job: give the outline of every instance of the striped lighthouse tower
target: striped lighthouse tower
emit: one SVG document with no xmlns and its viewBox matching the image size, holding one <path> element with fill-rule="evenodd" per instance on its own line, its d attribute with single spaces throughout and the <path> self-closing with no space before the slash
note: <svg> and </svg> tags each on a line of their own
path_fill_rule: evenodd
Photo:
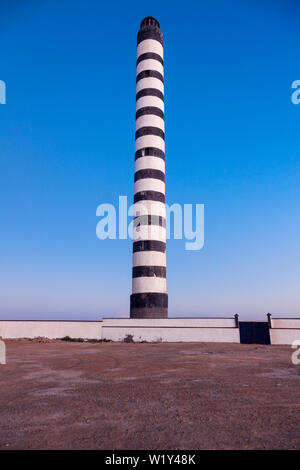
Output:
<svg viewBox="0 0 300 470">
<path fill-rule="evenodd" d="M 168 318 L 168 297 L 166 289 L 166 221 L 165 198 L 165 152 L 164 129 L 164 82 L 163 59 L 163 37 L 158 20 L 152 17 L 147 17 L 142 22 L 137 37 L 136 99 L 135 165 L 134 188 L 134 215 L 133 248 L 132 293 L 130 300 L 130 318 Z"/>
</svg>

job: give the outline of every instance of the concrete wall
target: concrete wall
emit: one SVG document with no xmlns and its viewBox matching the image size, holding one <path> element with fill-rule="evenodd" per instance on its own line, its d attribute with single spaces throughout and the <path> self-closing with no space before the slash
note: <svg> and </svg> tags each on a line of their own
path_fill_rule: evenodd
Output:
<svg viewBox="0 0 300 470">
<path fill-rule="evenodd" d="M 26 338 L 45 337 L 51 339 L 61 338 L 67 336 L 74 338 L 95 339 L 101 339 L 102 332 L 101 334 L 102 321 L 95 322 L 93 321 L 90 322 L 86 321 L 0 321 L 0 335 L 3 339 L 14 338 Z"/>
<path fill-rule="evenodd" d="M 3 339 L 14 338 L 26 338 L 45 337 L 51 339 L 61 338 L 67 336 L 73 338 L 98 339 L 108 339 L 114 341 L 122 341 L 130 335 L 134 341 L 163 342 L 230 342 L 239 343 L 239 330 L 236 326 L 234 318 L 180 318 L 158 319 L 148 319 L 112 318 L 97 322 L 77 321 L 0 321 L 0 335 Z"/>
<path fill-rule="evenodd" d="M 125 341 L 123 340 L 131 336 L 133 341 L 138 342 L 144 341 L 151 342 L 221 342 L 240 343 L 239 328 L 236 327 L 234 318 L 192 318 L 146 319 L 115 319 L 103 319 L 102 334 L 102 338 L 114 341 Z"/>
<path fill-rule="evenodd" d="M 127 327 L 168 327 L 166 328 L 174 327 L 178 327 L 183 328 L 188 327 L 209 328 L 207 327 L 216 328 L 236 328 L 235 318 L 175 318 L 153 319 L 143 319 L 121 318 L 103 318 L 103 327 L 120 327 L 120 325 Z"/>
<path fill-rule="evenodd" d="M 285 318 L 287 319 L 279 318 L 273 318 L 272 316 L 271 321 L 271 327 L 275 329 L 287 329 L 285 328 L 292 329 L 296 329 L 300 330 L 300 318 Z"/>
<path fill-rule="evenodd" d="M 274 318 L 270 316 L 270 338 L 271 344 L 286 345 L 290 345 L 296 340 L 300 340 L 300 318 L 285 318 L 287 319 L 279 318 Z"/>
<path fill-rule="evenodd" d="M 183 318 L 149 319 L 112 318 L 101 321 L 7 321 L 0 321 L 0 338 L 6 339 L 11 338 L 25 338 L 46 337 L 52 339 L 68 336 L 73 338 L 96 339 L 108 339 L 114 341 L 122 341 L 127 337 L 131 335 L 134 341 L 163 342 L 223 342 L 240 343 L 239 330 L 236 326 L 234 318 Z M 271 344 L 290 345 L 296 340 L 300 340 L 300 318 L 281 319 L 270 317 L 270 336 Z"/>
</svg>

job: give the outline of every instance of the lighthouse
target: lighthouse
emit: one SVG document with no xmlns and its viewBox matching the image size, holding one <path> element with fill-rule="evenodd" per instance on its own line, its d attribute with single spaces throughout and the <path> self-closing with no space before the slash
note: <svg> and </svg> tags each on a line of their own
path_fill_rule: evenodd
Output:
<svg viewBox="0 0 300 470">
<path fill-rule="evenodd" d="M 159 23 L 154 17 L 147 17 L 142 21 L 137 37 L 136 90 L 135 159 L 134 182 L 134 196 L 133 213 L 132 229 L 133 241 L 132 292 L 130 299 L 130 318 L 104 318 L 101 327 L 102 339 L 129 342 L 225 342 L 240 343 L 239 325 L 237 317 L 227 318 L 192 317 L 176 318 L 168 317 L 168 298 L 166 280 L 166 215 L 165 192 L 165 138 L 164 115 L 164 71 L 163 38 Z"/>
<path fill-rule="evenodd" d="M 163 35 L 158 21 L 152 17 L 146 17 L 141 23 L 137 38 L 136 85 L 135 155 L 134 192 L 133 254 L 132 283 L 132 294 L 130 298 L 130 318 L 158 319 L 168 317 L 168 299 L 166 283 L 166 219 L 165 196 L 165 139 L 164 116 L 164 73 L 163 50 Z"/>
</svg>

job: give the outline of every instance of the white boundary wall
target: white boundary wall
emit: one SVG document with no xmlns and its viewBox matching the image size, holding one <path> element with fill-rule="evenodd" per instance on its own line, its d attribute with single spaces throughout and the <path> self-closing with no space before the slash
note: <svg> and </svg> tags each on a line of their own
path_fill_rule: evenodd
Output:
<svg viewBox="0 0 300 470">
<path fill-rule="evenodd" d="M 111 318 L 109 319 L 103 319 L 102 334 L 103 339 L 120 342 L 130 338 L 135 342 L 140 342 L 144 341 L 149 342 L 219 342 L 240 343 L 239 328 L 236 327 L 236 323 L 234 318 L 181 318 L 155 319 L 147 319 Z"/>
<path fill-rule="evenodd" d="M 284 345 L 291 345 L 295 341 L 300 339 L 300 318 L 273 318 L 270 314 L 269 320 L 270 328 L 269 330 L 270 334 L 270 338 L 271 344 Z"/>
<path fill-rule="evenodd" d="M 3 339 L 14 338 L 26 338 L 45 337 L 51 339 L 62 338 L 66 336 L 73 338 L 96 339 L 105 339 L 120 342 L 129 337 L 136 342 L 146 341 L 149 342 L 219 342 L 240 343 L 239 328 L 236 327 L 236 322 L 234 318 L 183 318 L 149 319 L 112 318 L 94 322 L 80 321 L 0 321 L 0 335 Z"/>
<path fill-rule="evenodd" d="M 56 339 L 68 336 L 72 338 L 97 339 L 101 339 L 102 335 L 101 333 L 102 321 L 24 321 L 0 321 L 0 335 L 3 339 L 14 338 L 26 338 L 45 337 L 51 339 Z"/>
<path fill-rule="evenodd" d="M 115 341 L 124 341 L 128 336 L 137 342 L 145 341 L 152 342 L 221 342 L 240 343 L 239 331 L 234 318 L 184 318 L 150 319 L 107 318 L 102 321 L 50 321 L 0 320 L 0 338 L 6 339 L 11 338 L 26 338 L 45 337 L 51 339 L 61 338 L 68 336 L 72 338 L 95 339 L 99 340 L 104 339 Z M 290 345 L 296 340 L 300 340 L 300 318 L 274 318 L 270 315 L 269 319 L 270 325 L 270 336 L 271 344 Z"/>
</svg>

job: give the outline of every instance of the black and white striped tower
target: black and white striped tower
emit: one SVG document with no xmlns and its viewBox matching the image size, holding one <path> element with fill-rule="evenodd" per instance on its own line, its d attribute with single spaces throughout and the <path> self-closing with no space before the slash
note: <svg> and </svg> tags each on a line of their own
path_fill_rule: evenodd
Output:
<svg viewBox="0 0 300 470">
<path fill-rule="evenodd" d="M 166 221 L 165 198 L 165 152 L 164 129 L 164 87 L 163 54 L 163 35 L 158 21 L 152 17 L 147 17 L 142 22 L 137 37 L 136 99 L 135 165 L 134 192 L 134 211 L 135 219 L 133 238 L 133 255 L 132 294 L 130 300 L 130 318 L 168 318 L 168 297 L 166 289 Z"/>
</svg>

